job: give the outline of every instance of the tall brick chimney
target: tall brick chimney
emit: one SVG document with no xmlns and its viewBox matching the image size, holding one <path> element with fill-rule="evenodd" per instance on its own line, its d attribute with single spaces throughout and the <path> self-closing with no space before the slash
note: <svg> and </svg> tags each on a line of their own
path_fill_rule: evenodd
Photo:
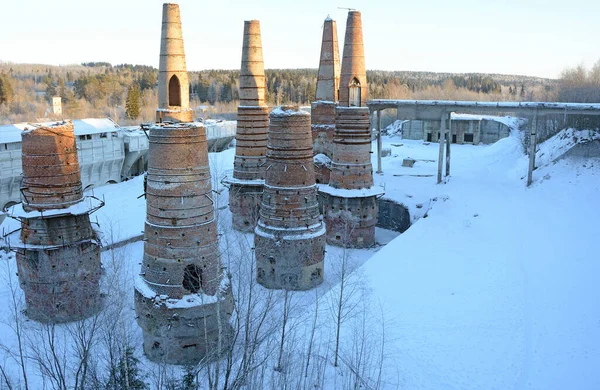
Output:
<svg viewBox="0 0 600 390">
<path fill-rule="evenodd" d="M 156 115 L 156 122 L 168 121 L 173 122 L 191 122 L 193 118 L 193 112 L 189 106 L 189 83 L 186 65 L 179 6 L 178 4 L 165 3 L 163 6 L 161 40 L 158 80 L 158 109 Z"/>
<path fill-rule="evenodd" d="M 368 91 L 364 54 L 361 14 L 359 11 L 351 10 L 348 14 L 342 62 L 339 91 L 339 100 L 340 106 L 353 107 L 365 106 L 367 101 Z"/>
<path fill-rule="evenodd" d="M 244 21 L 243 44 L 240 77 L 240 105 L 238 109 L 236 139 L 236 149 L 233 174 L 222 181 L 229 186 L 229 204 L 232 215 L 232 224 L 235 229 L 246 232 L 252 232 L 255 228 L 260 206 L 264 184 L 267 136 L 269 124 L 269 117 L 268 108 L 265 103 L 265 77 L 260 30 L 260 22 L 256 20 Z"/>
<path fill-rule="evenodd" d="M 313 144 L 314 154 L 324 154 L 330 158 L 332 157 L 333 138 L 335 129 L 335 107 L 337 106 L 340 77 L 340 64 L 336 21 L 328 17 L 324 22 L 318 75 L 316 93 L 316 101 L 311 104 L 311 124 L 313 139 Z"/>
</svg>

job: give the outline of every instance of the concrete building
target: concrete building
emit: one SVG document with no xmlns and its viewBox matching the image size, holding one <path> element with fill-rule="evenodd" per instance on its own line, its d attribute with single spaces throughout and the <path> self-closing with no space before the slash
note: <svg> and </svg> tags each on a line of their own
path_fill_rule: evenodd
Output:
<svg viewBox="0 0 600 390">
<path fill-rule="evenodd" d="M 507 117 L 498 117 L 481 115 L 463 114 L 457 114 L 453 113 L 451 116 L 451 142 L 458 144 L 480 144 L 478 143 L 490 144 L 509 136 L 511 130 L 510 126 L 506 124 Z M 402 123 L 402 137 L 405 139 L 423 140 L 429 142 L 438 142 L 439 138 L 440 124 L 440 120 L 418 120 L 407 120 Z"/>
<path fill-rule="evenodd" d="M 315 154 L 324 154 L 331 158 L 332 152 L 333 137 L 335 129 L 335 109 L 337 105 L 340 79 L 340 66 L 337 29 L 336 22 L 328 17 L 324 23 L 320 58 L 316 94 L 316 102 L 311 103 L 311 126 L 313 137 L 313 146 Z"/>
<path fill-rule="evenodd" d="M 35 127 L 23 132 L 22 162 L 23 174 L 22 196 L 23 202 L 10 208 L 9 215 L 21 221 L 21 229 L 4 237 L 9 248 L 16 251 L 19 281 L 25 295 L 27 316 L 39 322 L 56 323 L 67 322 L 84 319 L 100 309 L 101 303 L 99 284 L 101 273 L 100 248 L 96 234 L 90 222 L 89 214 L 103 205 L 98 199 L 83 197 L 75 138 L 72 122 L 58 122 L 41 127 Z"/>
<path fill-rule="evenodd" d="M 377 197 L 384 193 L 380 188 L 374 186 L 371 159 L 371 138 L 369 109 L 365 105 L 368 89 L 365 69 L 361 17 L 360 12 L 351 10 L 348 15 L 339 93 L 340 105 L 336 108 L 335 131 L 333 144 L 330 179 L 328 184 L 319 185 L 319 194 L 321 198 L 327 231 L 327 243 L 349 247 L 368 247 L 375 244 L 375 228 L 378 216 L 378 206 Z"/>
<path fill-rule="evenodd" d="M 147 217 L 145 226 L 144 253 L 141 272 L 135 283 L 135 306 L 139 325 L 143 330 L 145 354 L 153 361 L 174 364 L 196 364 L 202 359 L 210 361 L 217 358 L 231 343 L 231 328 L 228 321 L 233 309 L 233 300 L 229 281 L 223 274 L 221 265 L 205 131 L 204 127 L 196 123 L 151 126 L 149 133 L 150 146 L 148 164 L 146 199 L 147 203 Z"/>
<path fill-rule="evenodd" d="M 189 105 L 189 84 L 187 72 L 181 23 L 179 5 L 167 3 L 163 4 L 161 42 L 158 81 L 158 108 L 156 116 L 156 122 L 191 122 L 193 118 L 193 112 Z"/>
<path fill-rule="evenodd" d="M 256 20 L 244 21 L 244 31 L 240 78 L 240 105 L 238 109 L 238 116 L 236 138 L 236 149 L 233 174 L 224 179 L 223 183 L 229 186 L 229 205 L 232 215 L 232 223 L 234 228 L 239 231 L 250 232 L 254 230 L 258 218 L 264 185 L 267 137 L 269 125 L 269 119 L 268 108 L 265 103 L 265 77 L 260 30 L 260 22 Z"/>
<path fill-rule="evenodd" d="M 350 107 L 361 107 L 366 105 L 368 94 L 368 89 L 364 56 L 364 50 L 362 30 L 361 12 L 352 9 L 348 14 L 345 37 L 342 63 L 339 90 L 339 102 L 341 106 Z"/>
<path fill-rule="evenodd" d="M 257 282 L 270 289 L 307 290 L 322 283 L 324 275 L 325 229 L 319 209 L 313 164 L 312 140 L 310 126 L 310 114 L 299 110 L 298 106 L 282 106 L 272 111 L 270 118 L 265 185 L 259 220 L 255 232 L 255 249 L 257 268 Z"/>
</svg>

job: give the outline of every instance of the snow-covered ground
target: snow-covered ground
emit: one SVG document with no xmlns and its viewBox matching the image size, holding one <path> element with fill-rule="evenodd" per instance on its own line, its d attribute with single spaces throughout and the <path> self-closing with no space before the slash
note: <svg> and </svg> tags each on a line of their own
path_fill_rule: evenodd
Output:
<svg viewBox="0 0 600 390">
<path fill-rule="evenodd" d="M 324 283 L 314 292 L 296 293 L 286 336 L 286 369 L 273 371 L 278 361 L 276 341 L 259 372 L 263 384 L 276 389 L 292 380 L 285 375 L 303 372 L 310 339 L 312 345 L 309 375 L 294 381 L 294 388 L 347 389 L 356 380 L 365 388 L 450 389 L 600 389 L 600 282 L 600 258 L 595 240 L 598 236 L 600 177 L 600 159 L 555 159 L 566 150 L 574 132 L 562 137 L 556 137 L 541 145 L 532 187 L 526 188 L 527 161 L 517 134 L 488 146 L 452 145 L 451 176 L 446 184 L 436 185 L 438 144 L 385 137 L 384 146 L 392 149 L 392 155 L 383 159 L 383 175 L 375 175 L 376 185 L 385 187 L 386 197 L 404 203 L 409 208 L 414 225 L 401 236 L 379 229 L 376 236 L 383 247 L 350 251 L 328 246 Z M 92 215 L 104 232 L 105 243 L 138 236 L 143 229 L 145 210 L 141 177 L 127 182 L 95 189 L 94 195 L 106 201 L 106 206 Z M 234 296 L 243 297 L 240 271 L 246 264 L 239 260 L 252 244 L 252 236 L 231 232 L 226 189 L 219 182 L 219 174 L 232 168 L 234 149 L 210 155 L 215 189 L 220 192 L 218 203 L 223 261 L 233 275 Z M 133 318 L 133 277 L 139 270 L 144 245 L 140 242 L 103 254 L 103 263 L 109 276 L 116 266 L 125 277 L 122 296 L 126 309 L 123 318 L 140 357 L 142 335 Z M 353 273 L 345 283 L 344 320 L 341 324 L 340 367 L 333 368 L 336 323 L 331 316 L 340 292 L 340 263 L 346 258 Z M 0 263 L 0 298 L 4 303 L 11 300 L 8 276 L 16 273 L 15 258 L 2 253 Z M 0 312 L 0 344 L 16 349 L 9 306 Z M 14 377 L 19 375 L 16 363 L 0 350 L 0 361 Z M 27 362 L 35 387 L 50 386 L 35 373 L 35 363 Z M 284 294 L 276 293 L 272 323 L 277 324 Z M 417 159 L 414 168 L 401 167 L 403 157 Z M 156 372 L 155 366 L 142 358 L 144 371 Z M 272 326 L 273 340 L 279 340 L 281 327 Z M 9 230 L 9 219 L 1 227 Z"/>
</svg>

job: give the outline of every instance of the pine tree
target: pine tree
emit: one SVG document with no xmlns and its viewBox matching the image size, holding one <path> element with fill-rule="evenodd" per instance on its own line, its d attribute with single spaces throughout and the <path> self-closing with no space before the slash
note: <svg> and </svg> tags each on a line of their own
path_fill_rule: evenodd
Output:
<svg viewBox="0 0 600 390">
<path fill-rule="evenodd" d="M 129 87 L 127 95 L 126 104 L 126 114 L 129 119 L 136 119 L 139 117 L 141 109 L 141 92 L 139 84 L 135 83 Z"/>
<path fill-rule="evenodd" d="M 132 347 L 126 347 L 124 356 L 122 356 L 118 364 L 117 372 L 113 374 L 115 384 L 107 384 L 107 388 L 138 390 L 144 390 L 148 387 L 140 377 L 139 368 L 139 360 L 134 355 L 134 351 Z"/>
<path fill-rule="evenodd" d="M 0 104 L 7 103 L 11 103 L 14 93 L 10 77 L 7 75 L 2 73 L 0 76 Z"/>
</svg>

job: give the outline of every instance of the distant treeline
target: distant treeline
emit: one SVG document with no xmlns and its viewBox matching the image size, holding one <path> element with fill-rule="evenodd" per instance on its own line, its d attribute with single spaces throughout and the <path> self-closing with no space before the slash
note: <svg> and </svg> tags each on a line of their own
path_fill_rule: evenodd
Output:
<svg viewBox="0 0 600 390">
<path fill-rule="evenodd" d="M 76 118 L 87 115 L 104 115 L 126 120 L 125 109 L 128 91 L 140 89 L 141 119 L 151 119 L 156 106 L 157 82 L 158 70 L 150 66 L 126 64 L 112 65 L 106 62 L 88 62 L 80 65 L 60 66 L 0 63 L 0 120 L 7 121 L 9 116 L 25 120 L 33 120 L 46 114 L 51 96 L 62 96 L 65 115 Z M 466 74 L 375 70 L 367 72 L 369 98 L 477 100 L 489 101 L 524 100 L 552 101 L 557 99 L 571 101 L 596 99 L 595 91 L 600 91 L 594 84 L 600 71 L 596 68 L 588 75 L 584 69 L 566 70 L 563 79 L 557 80 L 526 76 L 470 73 Z M 266 69 L 267 103 L 273 105 L 292 103 L 306 105 L 314 101 L 318 69 Z M 204 70 L 189 72 L 190 96 L 192 104 L 226 105 L 230 107 L 238 100 L 239 70 Z"/>
</svg>

